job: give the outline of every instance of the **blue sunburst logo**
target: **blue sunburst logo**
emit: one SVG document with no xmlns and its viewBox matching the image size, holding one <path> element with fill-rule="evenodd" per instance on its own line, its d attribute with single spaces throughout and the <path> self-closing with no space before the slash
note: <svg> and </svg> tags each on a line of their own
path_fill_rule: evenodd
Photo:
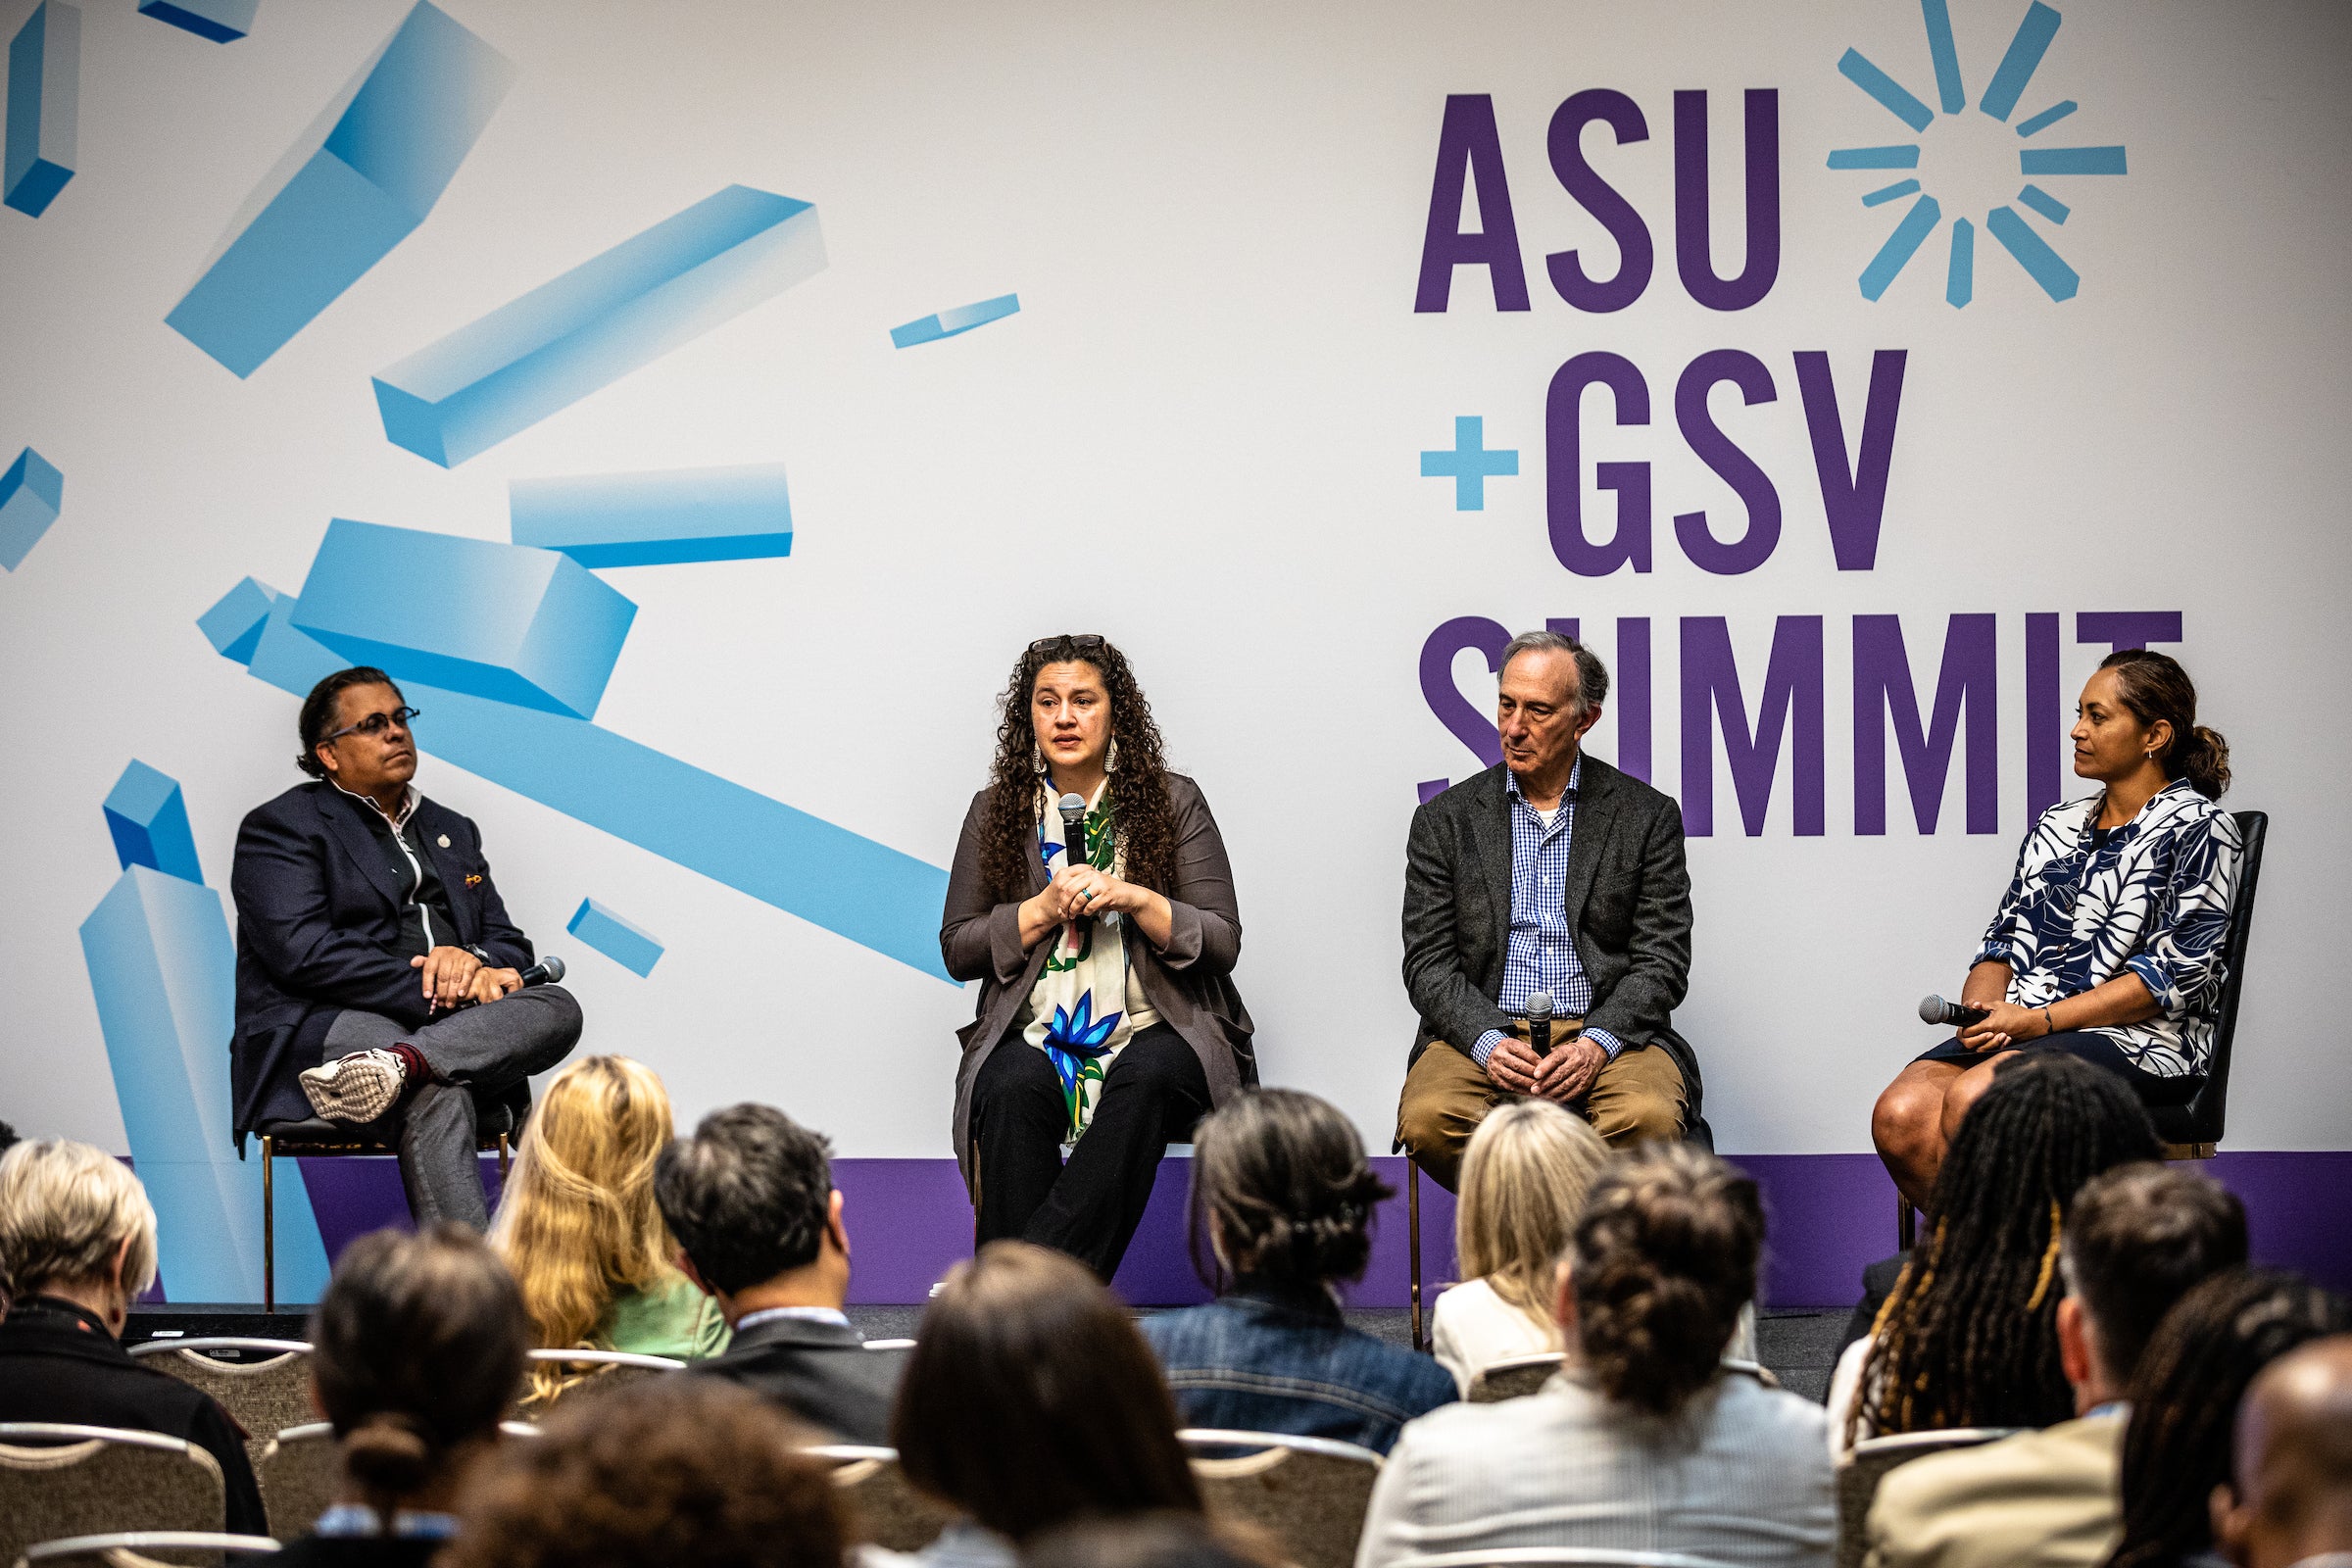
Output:
<svg viewBox="0 0 2352 1568">
<path fill-rule="evenodd" d="M 2032 181 L 2036 177 L 2126 174 L 2126 148 L 2117 146 L 2028 146 L 2019 150 L 2020 172 L 2027 180 L 2012 204 L 1996 205 L 1984 214 L 1984 227 L 2054 302 L 2070 299 L 2079 291 L 2081 276 L 2016 208 L 2023 205 L 2054 226 L 2066 222 L 2071 208 Z M 1836 150 L 1829 155 L 1828 168 L 1838 171 L 1916 171 L 1936 112 L 1856 49 L 1848 49 L 1838 65 L 1840 73 L 1923 140 Z M 1943 221 L 1943 208 L 1914 174 L 1871 191 L 1860 199 L 1869 208 L 1914 197 L 1896 227 L 1860 274 L 1861 293 L 1876 302 Z M 1996 122 L 2008 124 L 2061 24 L 2061 13 L 2035 0 L 2022 20 L 1976 107 Z M 1946 125 L 1965 111 L 1968 100 L 1946 0 L 1921 0 L 1929 55 Z M 1976 225 L 1968 217 L 1954 217 L 1950 234 L 1945 299 L 1957 309 L 1973 298 Z M 2079 104 L 2070 99 L 2053 103 L 2015 124 L 2016 135 L 2030 141 L 2076 112 Z"/>
</svg>

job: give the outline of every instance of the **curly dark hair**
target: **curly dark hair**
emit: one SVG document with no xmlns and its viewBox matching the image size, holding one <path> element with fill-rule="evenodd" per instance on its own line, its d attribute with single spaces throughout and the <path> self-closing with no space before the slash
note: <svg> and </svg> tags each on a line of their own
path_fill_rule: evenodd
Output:
<svg viewBox="0 0 2352 1568">
<path fill-rule="evenodd" d="M 830 1467 L 795 1448 L 820 1439 L 759 1396 L 721 1379 L 679 1374 L 602 1390 L 595 1396 L 560 1404 L 538 1438 L 503 1444 L 469 1478 L 460 1502 L 462 1530 L 438 1561 L 447 1568 L 665 1568 L 690 1562 L 700 1568 L 841 1568 L 848 1538 Z"/>
<path fill-rule="evenodd" d="M 2158 1159 L 2159 1144 L 2147 1112 L 2123 1078 L 2073 1056 L 2051 1053 L 2011 1057 L 1963 1119 L 1936 1181 L 1933 1237 L 1914 1252 L 1879 1316 L 1853 1408 L 1832 1416 L 1846 1421 L 1849 1438 L 1959 1427 L 2044 1427 L 2073 1417 L 2076 1399 L 2061 1368 L 2054 1318 L 2065 1288 L 2057 1270 L 2064 1226 L 2079 1191 L 2089 1178 L 2121 1164 Z"/>
<path fill-rule="evenodd" d="M 1084 662 L 1099 671 L 1109 699 L 1113 743 L 1119 751 L 1110 792 L 1116 803 L 1116 832 L 1125 846 L 1125 879 L 1165 895 L 1174 892 L 1175 833 L 1161 736 L 1126 658 L 1105 639 L 1063 636 L 1031 645 L 1019 659 L 1000 699 L 1001 718 L 990 785 L 982 874 L 993 898 L 1004 903 L 1026 897 L 1038 824 L 1036 800 L 1040 780 L 1034 763 L 1036 741 L 1029 707 L 1040 671 L 1053 662 Z"/>
<path fill-rule="evenodd" d="M 1369 1261 L 1371 1217 L 1378 1203 L 1395 1194 L 1370 1167 L 1355 1128 L 1335 1106 L 1310 1094 L 1285 1089 L 1251 1089 L 1212 1113 L 1196 1131 L 1190 1199 L 1192 1261 L 1202 1282 L 1222 1295 L 1227 1264 L 1237 1277 L 1304 1289 L 1360 1277 Z"/>
</svg>

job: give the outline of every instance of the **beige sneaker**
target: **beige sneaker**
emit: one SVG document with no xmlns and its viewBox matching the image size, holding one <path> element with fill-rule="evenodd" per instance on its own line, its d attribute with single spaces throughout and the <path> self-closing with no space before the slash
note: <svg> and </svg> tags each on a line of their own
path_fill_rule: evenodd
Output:
<svg viewBox="0 0 2352 1568">
<path fill-rule="evenodd" d="M 405 1082 L 405 1069 L 399 1057 L 386 1050 L 369 1049 L 329 1061 L 298 1075 L 301 1086 L 316 1114 L 324 1119 L 355 1123 L 372 1122 L 397 1102 Z"/>
</svg>

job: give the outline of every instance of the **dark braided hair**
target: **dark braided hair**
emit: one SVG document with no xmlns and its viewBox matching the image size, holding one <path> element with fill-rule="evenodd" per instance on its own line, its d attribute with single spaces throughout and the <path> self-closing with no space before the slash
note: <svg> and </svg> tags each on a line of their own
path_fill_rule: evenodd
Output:
<svg viewBox="0 0 2352 1568">
<path fill-rule="evenodd" d="M 2122 1077 L 2066 1054 L 2039 1053 L 2010 1058 L 1964 1117 L 1936 1181 L 1933 1237 L 1913 1255 L 1881 1312 L 1847 1422 L 1848 1439 L 1957 1427 L 2043 1427 L 2074 1416 L 2074 1396 L 2060 1365 L 2054 1314 L 2064 1291 L 2056 1269 L 2065 1214 L 2085 1180 L 2118 1164 L 2158 1158 L 2159 1145 L 2147 1112 Z"/>
<path fill-rule="evenodd" d="M 1036 798 L 1040 782 L 1034 762 L 1037 741 L 1029 710 L 1039 673 L 1052 662 L 1083 662 L 1098 670 L 1109 700 L 1112 742 L 1119 751 L 1109 795 L 1115 804 L 1116 834 L 1125 852 L 1124 878 L 1164 895 L 1174 893 L 1175 832 L 1160 733 L 1126 658 L 1106 640 L 1061 636 L 1026 649 L 1000 698 L 1001 720 L 987 805 L 987 839 L 982 858 L 982 878 L 996 900 L 1010 901 L 1026 897 L 1038 824 Z"/>
<path fill-rule="evenodd" d="M 2132 1413 L 2122 1448 L 2121 1477 L 2123 1533 L 2106 1568 L 2157 1568 L 2213 1549 L 2207 1499 L 2215 1487 L 2230 1479 L 2232 1430 L 2240 1398 L 2256 1375 L 2270 1362 L 2308 1341 L 2352 1329 L 2352 1312 L 2343 1298 L 2287 1271 L 2232 1270 L 2207 1280 L 2185 1295 L 2158 1328 L 2131 1384 Z"/>
<path fill-rule="evenodd" d="M 1371 1169 L 1353 1124 L 1334 1106 L 1311 1094 L 1287 1089 L 1253 1089 L 1241 1094 L 1200 1123 L 1195 1134 L 1191 1196 L 1191 1242 L 1196 1271 L 1212 1290 L 1223 1294 L 1227 1275 L 1302 1290 L 1360 1277 L 1370 1257 L 1370 1220 L 1378 1203 L 1395 1194 Z"/>
</svg>

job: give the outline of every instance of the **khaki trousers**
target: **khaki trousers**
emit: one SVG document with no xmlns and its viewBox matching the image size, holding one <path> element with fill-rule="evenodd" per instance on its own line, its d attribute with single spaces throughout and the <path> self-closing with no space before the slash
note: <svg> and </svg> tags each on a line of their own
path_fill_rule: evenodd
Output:
<svg viewBox="0 0 2352 1568">
<path fill-rule="evenodd" d="M 1409 1071 L 1400 1098 L 1396 1140 L 1435 1181 L 1450 1192 L 1456 1189 L 1463 1151 L 1480 1122 L 1497 1104 L 1516 1097 L 1496 1084 L 1463 1052 L 1441 1040 L 1425 1050 Z M 1662 1048 L 1628 1045 L 1614 1060 L 1605 1064 L 1585 1097 L 1571 1103 L 1613 1149 L 1644 1142 L 1679 1140 L 1684 1134 L 1688 1102 L 1686 1085 L 1674 1058 Z M 1511 1033 L 1527 1040 L 1527 1025 L 1518 1023 Z"/>
</svg>

